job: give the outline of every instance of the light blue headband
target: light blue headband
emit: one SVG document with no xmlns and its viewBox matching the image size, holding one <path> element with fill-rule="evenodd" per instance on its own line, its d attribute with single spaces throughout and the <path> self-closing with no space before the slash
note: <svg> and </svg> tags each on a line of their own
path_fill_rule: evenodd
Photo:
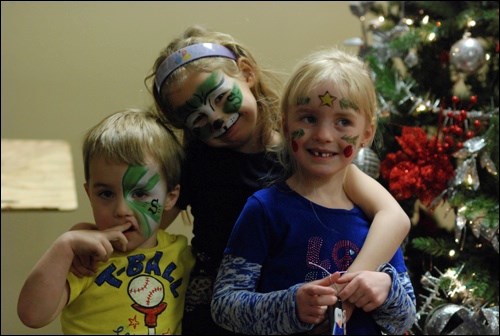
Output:
<svg viewBox="0 0 500 336">
<path fill-rule="evenodd" d="M 224 57 L 236 60 L 236 57 L 232 51 L 222 45 L 210 43 L 200 43 L 198 44 L 190 45 L 180 49 L 168 56 L 161 64 L 156 72 L 155 80 L 155 84 L 157 92 L 160 93 L 161 86 L 164 82 L 171 74 L 173 72 L 180 67 L 192 61 L 203 58 L 210 57 Z"/>
</svg>

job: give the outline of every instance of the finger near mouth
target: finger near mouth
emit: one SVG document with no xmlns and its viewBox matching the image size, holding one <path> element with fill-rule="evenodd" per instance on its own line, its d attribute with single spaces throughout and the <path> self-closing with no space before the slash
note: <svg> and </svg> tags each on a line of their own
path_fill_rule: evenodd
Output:
<svg viewBox="0 0 500 336">
<path fill-rule="evenodd" d="M 132 225 L 131 227 L 122 232 L 123 233 L 125 234 L 128 233 L 135 231 L 134 227 Z"/>
</svg>

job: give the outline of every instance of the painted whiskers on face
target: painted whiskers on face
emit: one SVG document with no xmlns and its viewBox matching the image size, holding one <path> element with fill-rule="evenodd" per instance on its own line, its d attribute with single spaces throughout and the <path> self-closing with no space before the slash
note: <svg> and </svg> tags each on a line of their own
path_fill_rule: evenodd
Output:
<svg viewBox="0 0 500 336">
<path fill-rule="evenodd" d="M 220 137 L 235 124 L 239 117 L 239 111 L 242 105 L 243 99 L 243 95 L 241 89 L 236 81 L 232 82 L 227 80 L 226 76 L 217 71 L 212 73 L 199 85 L 191 98 L 182 106 L 175 111 L 181 120 L 185 120 L 186 127 L 190 129 L 196 137 L 203 141 Z"/>
</svg>

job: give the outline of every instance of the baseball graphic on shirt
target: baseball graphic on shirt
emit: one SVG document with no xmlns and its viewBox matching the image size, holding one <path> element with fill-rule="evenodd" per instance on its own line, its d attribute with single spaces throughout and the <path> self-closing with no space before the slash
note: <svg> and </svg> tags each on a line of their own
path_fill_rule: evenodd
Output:
<svg viewBox="0 0 500 336">
<path fill-rule="evenodd" d="M 133 301 L 143 307 L 152 307 L 156 306 L 163 301 L 164 297 L 164 289 L 162 283 L 153 277 L 146 275 L 140 275 L 131 280 L 128 287 L 128 292 Z"/>
</svg>

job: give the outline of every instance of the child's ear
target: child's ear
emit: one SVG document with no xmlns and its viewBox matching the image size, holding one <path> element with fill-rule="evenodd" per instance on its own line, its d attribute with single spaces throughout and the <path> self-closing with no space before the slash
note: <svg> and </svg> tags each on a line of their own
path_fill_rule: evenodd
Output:
<svg viewBox="0 0 500 336">
<path fill-rule="evenodd" d="M 369 124 L 365 130 L 363 134 L 363 138 L 361 142 L 363 144 L 368 147 L 370 147 L 374 137 L 375 126 L 373 124 Z"/>
<path fill-rule="evenodd" d="M 244 57 L 240 57 L 237 61 L 238 66 L 244 77 L 246 82 L 251 89 L 254 85 L 256 80 L 254 70 L 251 64 L 248 59 Z"/>
<path fill-rule="evenodd" d="M 167 196 L 165 200 L 164 207 L 164 211 L 167 211 L 173 208 L 174 207 L 179 196 L 180 190 L 180 185 L 176 185 L 174 188 L 167 193 Z"/>
</svg>

